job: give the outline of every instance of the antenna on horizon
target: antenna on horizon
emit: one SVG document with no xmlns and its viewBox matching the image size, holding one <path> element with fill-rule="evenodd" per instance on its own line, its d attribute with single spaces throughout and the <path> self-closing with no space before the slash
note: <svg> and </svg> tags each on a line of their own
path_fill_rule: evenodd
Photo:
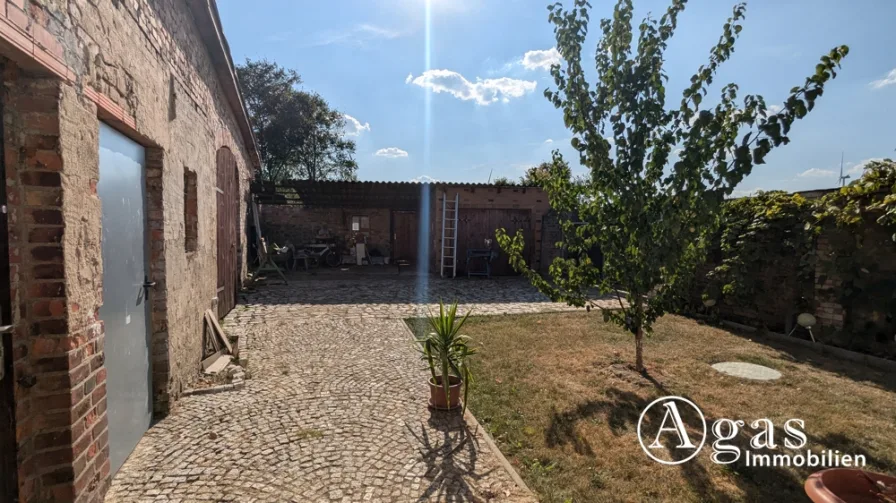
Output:
<svg viewBox="0 0 896 503">
<path fill-rule="evenodd" d="M 845 184 L 846 180 L 850 178 L 850 175 L 844 175 L 843 168 L 844 155 L 842 151 L 841 153 L 841 159 L 840 168 L 839 183 L 841 187 L 845 186 Z"/>
<path fill-rule="evenodd" d="M 490 168 L 490 173 L 487 182 L 487 184 L 490 184 L 491 177 L 493 172 L 493 167 L 491 170 Z"/>
</svg>

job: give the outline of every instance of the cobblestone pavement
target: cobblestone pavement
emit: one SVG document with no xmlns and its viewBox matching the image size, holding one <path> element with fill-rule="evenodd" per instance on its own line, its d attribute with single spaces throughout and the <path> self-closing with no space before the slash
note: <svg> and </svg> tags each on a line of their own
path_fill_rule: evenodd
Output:
<svg viewBox="0 0 896 503">
<path fill-rule="evenodd" d="M 250 376 L 242 390 L 181 398 L 175 411 L 148 432 L 113 481 L 106 501 L 279 502 L 433 501 L 530 501 L 532 497 L 517 485 L 483 437 L 483 431 L 468 426 L 459 414 L 430 411 L 425 405 L 428 397 L 427 376 L 413 348 L 411 335 L 401 319 L 420 313 L 417 279 L 302 280 L 283 286 L 266 286 L 247 296 L 225 320 L 225 330 L 241 336 L 241 357 L 247 359 Z M 570 309 L 563 305 L 551 304 L 520 279 L 428 280 L 427 300 L 456 298 L 479 314 L 520 313 Z"/>
</svg>

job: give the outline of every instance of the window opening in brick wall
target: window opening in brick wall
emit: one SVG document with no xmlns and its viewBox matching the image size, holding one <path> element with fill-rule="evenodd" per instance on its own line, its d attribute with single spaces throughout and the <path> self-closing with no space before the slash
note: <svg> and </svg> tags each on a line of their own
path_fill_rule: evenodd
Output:
<svg viewBox="0 0 896 503">
<path fill-rule="evenodd" d="M 369 216 L 352 216 L 352 231 L 356 232 L 367 231 L 369 230 Z"/>
<path fill-rule="evenodd" d="M 184 214 L 185 236 L 185 252 L 195 252 L 198 248 L 198 204 L 197 175 L 195 171 L 192 171 L 185 167 L 184 170 Z"/>
</svg>

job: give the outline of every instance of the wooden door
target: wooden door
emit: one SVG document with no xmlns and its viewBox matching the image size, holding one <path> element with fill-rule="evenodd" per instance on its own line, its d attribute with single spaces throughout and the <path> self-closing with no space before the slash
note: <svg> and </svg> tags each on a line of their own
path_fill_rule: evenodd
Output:
<svg viewBox="0 0 896 503">
<path fill-rule="evenodd" d="M 458 270 L 466 274 L 467 249 L 486 249 L 485 239 L 491 239 L 491 249 L 496 251 L 499 255 L 491 263 L 491 274 L 496 275 L 512 275 L 516 274 L 509 262 L 506 254 L 500 248 L 495 237 L 497 229 L 504 228 L 511 237 L 516 234 L 517 230 L 522 230 L 525 237 L 524 257 L 529 261 L 532 255 L 533 237 L 531 210 L 509 209 L 469 209 L 461 208 L 459 213 L 458 254 Z"/>
<path fill-rule="evenodd" d="M 415 264 L 418 256 L 418 220 L 416 212 L 408 211 L 393 211 L 392 216 L 392 260 L 406 260 Z"/>
<path fill-rule="evenodd" d="M 0 216 L 0 326 L 5 326 L 0 331 L 0 501 L 18 502 L 17 471 L 17 447 L 15 413 L 12 328 L 5 328 L 12 323 L 9 256 L 6 184 L 0 182 L 0 204 L 3 210 Z M 3 152 L 3 124 L 0 120 L 0 179 L 7 180 Z M 0 116 L 4 115 L 1 105 L 0 107 Z"/>
<path fill-rule="evenodd" d="M 239 221 L 238 217 L 240 205 L 236 160 L 232 152 L 227 147 L 223 147 L 218 150 L 216 159 L 217 171 L 217 263 L 218 279 L 217 283 L 218 313 L 219 318 L 223 318 L 235 306 L 238 286 L 237 250 Z"/>
</svg>

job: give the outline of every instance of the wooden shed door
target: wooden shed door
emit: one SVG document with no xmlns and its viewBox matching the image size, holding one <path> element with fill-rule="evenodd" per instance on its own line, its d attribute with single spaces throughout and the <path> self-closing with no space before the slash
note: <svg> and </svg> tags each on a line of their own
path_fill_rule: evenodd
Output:
<svg viewBox="0 0 896 503">
<path fill-rule="evenodd" d="M 393 211 L 392 216 L 392 260 L 407 260 L 415 263 L 417 258 L 418 240 L 418 220 L 416 212 L 408 211 Z"/>
<path fill-rule="evenodd" d="M 0 214 L 0 326 L 4 326 L 0 331 L 0 501 L 18 502 L 17 469 L 17 447 L 15 409 L 12 331 L 11 290 L 10 285 L 9 254 L 6 183 L 0 185 L 0 203 L 2 207 Z M 2 121 L 0 121 L 0 176 L 6 181 L 6 168 L 3 153 L 4 134 Z M 0 103 L 0 116 L 3 115 L 2 103 Z"/>
<path fill-rule="evenodd" d="M 525 242 L 524 256 L 528 259 L 532 256 L 533 238 L 531 210 L 511 209 L 467 209 L 461 208 L 459 213 L 458 256 L 458 269 L 466 273 L 466 258 L 468 249 L 486 249 L 485 240 L 491 238 L 491 248 L 498 252 L 498 256 L 491 264 L 492 275 L 512 275 L 517 274 L 509 263 L 507 255 L 500 248 L 495 237 L 497 229 L 504 228 L 510 236 L 515 235 L 518 229 L 524 230 Z"/>
<path fill-rule="evenodd" d="M 237 164 L 233 154 L 227 147 L 223 147 L 218 150 L 216 159 L 217 169 L 217 181 L 216 185 L 217 199 L 217 263 L 218 279 L 217 283 L 218 313 L 219 318 L 223 317 L 235 306 L 238 282 L 237 275 L 237 243 L 239 222 L 238 218 L 240 203 L 238 192 Z"/>
</svg>

